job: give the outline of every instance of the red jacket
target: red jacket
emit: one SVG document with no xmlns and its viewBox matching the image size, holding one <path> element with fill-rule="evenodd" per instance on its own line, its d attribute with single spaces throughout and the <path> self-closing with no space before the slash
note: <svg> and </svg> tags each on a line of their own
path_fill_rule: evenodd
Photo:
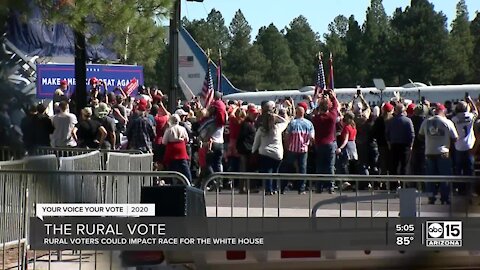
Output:
<svg viewBox="0 0 480 270">
<path fill-rule="evenodd" d="M 171 161 L 176 160 L 188 160 L 189 158 L 186 147 L 186 142 L 184 141 L 180 141 L 178 142 L 169 142 L 166 146 L 166 148 L 164 156 L 164 163 L 167 167 L 169 165 Z"/>
</svg>

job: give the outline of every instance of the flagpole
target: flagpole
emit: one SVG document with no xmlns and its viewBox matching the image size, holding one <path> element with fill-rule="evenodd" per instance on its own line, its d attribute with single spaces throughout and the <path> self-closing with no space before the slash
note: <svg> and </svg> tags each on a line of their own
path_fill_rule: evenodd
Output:
<svg viewBox="0 0 480 270">
<path fill-rule="evenodd" d="M 221 89 L 222 70 L 222 56 L 221 49 L 219 49 L 219 63 L 217 69 L 218 69 L 217 76 L 217 90 L 218 92 L 222 92 Z"/>
<path fill-rule="evenodd" d="M 328 87 L 333 91 L 334 89 L 334 77 L 333 60 L 333 56 L 332 52 L 330 52 L 329 65 L 329 70 Z"/>
</svg>

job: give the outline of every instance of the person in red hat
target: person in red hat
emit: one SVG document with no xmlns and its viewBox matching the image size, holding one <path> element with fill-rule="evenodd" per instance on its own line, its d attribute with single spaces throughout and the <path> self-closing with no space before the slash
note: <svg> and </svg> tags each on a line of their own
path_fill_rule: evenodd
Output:
<svg viewBox="0 0 480 270">
<path fill-rule="evenodd" d="M 392 119 L 393 115 L 393 111 L 394 107 L 391 103 L 387 102 L 382 106 L 381 111 L 381 116 L 377 118 L 372 128 L 372 136 L 376 139 L 379 150 L 379 173 L 382 175 L 388 175 L 390 154 L 386 137 L 385 132 L 387 123 Z"/>
<path fill-rule="evenodd" d="M 229 125 L 228 143 L 226 157 L 227 157 L 228 167 L 229 171 L 234 172 L 239 172 L 240 168 L 240 156 L 237 150 L 236 144 L 240 130 L 241 125 L 246 117 L 246 112 L 243 108 L 233 105 L 233 110 L 228 119 Z"/>
<path fill-rule="evenodd" d="M 411 118 L 414 114 L 414 109 L 415 111 L 416 105 L 413 103 L 412 103 L 408 105 L 406 110 L 407 116 L 407 117 Z"/>
<path fill-rule="evenodd" d="M 444 105 L 437 103 L 434 110 L 435 116 L 431 117 L 423 122 L 419 131 L 419 136 L 423 136 L 425 140 L 426 170 L 427 175 L 452 175 L 452 160 L 450 156 L 450 147 L 453 142 L 457 141 L 458 137 L 459 137 L 454 124 L 451 120 L 447 119 L 446 115 L 447 111 Z M 450 192 L 449 184 L 443 181 L 440 185 L 440 200 L 442 204 L 450 204 Z M 433 194 L 429 199 L 429 204 L 434 204 L 436 200 L 436 196 L 438 189 L 435 183 L 426 183 L 426 192 Z"/>
<path fill-rule="evenodd" d="M 105 81 L 98 80 L 96 77 L 92 77 L 89 81 L 90 87 L 91 85 L 90 93 L 89 104 L 91 100 L 98 99 L 100 103 L 101 102 L 108 103 L 107 95 L 108 91 Z M 104 89 L 104 91 L 102 94 L 100 90 L 102 85 L 103 85 Z"/>
<path fill-rule="evenodd" d="M 139 150 L 143 152 L 152 152 L 153 148 L 153 143 L 155 139 L 155 134 L 153 126 L 151 122 L 147 117 L 147 109 L 148 103 L 145 99 L 140 99 L 136 106 L 135 111 L 127 125 L 126 133 L 125 134 L 128 139 L 128 149 L 132 149 Z"/>
<path fill-rule="evenodd" d="M 411 153 L 415 136 L 415 131 L 411 119 L 406 116 L 406 109 L 403 103 L 398 103 L 395 108 L 395 113 L 393 117 L 386 126 L 386 136 L 390 151 L 390 170 L 389 168 L 390 175 L 407 175 L 407 166 Z M 391 188 L 395 188 L 393 182 Z M 400 186 L 395 187 L 399 188 Z"/>
<path fill-rule="evenodd" d="M 56 89 L 54 93 L 53 100 L 55 102 L 67 101 L 68 99 L 67 90 L 68 92 L 68 84 L 67 80 L 64 79 L 60 81 L 60 85 L 59 88 Z"/>
</svg>

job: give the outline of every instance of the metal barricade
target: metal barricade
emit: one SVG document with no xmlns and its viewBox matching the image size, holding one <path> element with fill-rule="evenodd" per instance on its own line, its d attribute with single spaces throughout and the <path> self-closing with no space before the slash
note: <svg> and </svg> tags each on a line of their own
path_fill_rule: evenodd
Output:
<svg viewBox="0 0 480 270">
<path fill-rule="evenodd" d="M 0 161 L 5 161 L 21 159 L 25 154 L 24 150 L 23 149 L 8 147 L 10 146 L 0 146 Z"/>
<path fill-rule="evenodd" d="M 472 203 L 472 196 L 466 196 L 455 193 L 452 186 L 462 183 L 475 183 L 479 177 L 433 176 L 383 176 L 337 175 L 281 174 L 235 173 L 218 173 L 210 176 L 203 184 L 207 209 L 207 216 L 214 217 L 362 217 L 370 218 L 383 217 L 399 217 L 400 213 L 404 216 L 418 215 L 424 217 L 453 217 L 480 216 L 474 206 L 479 202 Z M 235 251 L 211 252 L 198 260 L 216 269 L 273 269 L 277 268 L 288 269 L 343 269 L 351 267 L 389 269 L 394 265 L 399 266 L 416 254 L 406 254 L 395 251 L 344 251 L 288 251 L 270 250 L 268 251 Z M 400 190 L 376 190 L 372 189 L 360 190 L 356 189 L 347 191 L 341 188 L 333 194 L 314 192 L 316 181 L 335 181 L 339 187 L 343 187 L 345 182 L 350 182 L 352 186 L 359 187 L 359 183 L 372 182 L 380 182 L 387 183 L 387 187 L 393 182 L 401 181 L 402 185 Z M 427 198 L 431 195 L 412 187 L 421 186 L 416 183 L 446 183 L 450 188 L 450 205 L 430 205 Z M 295 183 L 306 181 L 306 194 L 298 194 L 297 190 L 271 196 L 264 193 L 265 181 L 272 179 L 280 189 L 282 180 Z M 247 181 L 245 195 L 234 189 L 220 191 L 219 187 L 210 191 L 204 188 L 215 182 L 219 183 L 231 179 Z M 446 265 L 459 266 L 468 265 L 469 252 L 464 252 L 459 255 L 455 253 L 442 253 L 441 262 Z M 251 188 L 251 183 L 260 183 L 259 193 L 255 193 Z"/>
<path fill-rule="evenodd" d="M 101 177 L 94 175 L 67 175 L 59 180 L 61 184 L 61 190 L 65 190 L 67 198 L 71 199 L 71 203 L 81 202 L 88 203 L 99 203 L 102 201 L 96 201 L 101 198 L 99 195 L 101 188 Z M 84 171 L 89 170 L 93 171 L 98 170 L 102 170 L 102 157 L 100 151 L 95 151 L 90 153 L 69 157 L 59 157 L 59 170 L 64 171 Z M 75 190 L 79 190 L 82 192 L 72 192 Z"/>
<path fill-rule="evenodd" d="M 102 162 L 101 163 L 104 167 L 107 161 L 107 156 L 109 153 L 126 154 L 142 154 L 141 150 L 121 150 L 99 149 L 79 148 L 65 147 L 38 147 L 35 151 L 35 155 L 42 155 L 53 154 L 57 156 L 58 158 L 63 157 L 71 157 L 91 153 L 97 151 L 101 153 Z"/>
<path fill-rule="evenodd" d="M 128 201 L 139 204 L 140 200 L 139 192 L 141 188 L 141 185 L 152 185 L 152 179 L 146 179 L 139 176 L 132 179 L 125 179 L 125 176 L 120 175 L 113 177 L 107 177 L 105 184 L 106 188 L 105 199 L 111 199 L 118 203 L 123 203 Z M 136 154 L 114 153 L 107 153 L 107 162 L 104 168 L 108 171 L 128 170 L 131 171 L 153 171 L 153 154 Z M 114 187 L 121 188 L 117 185 L 122 185 L 122 188 L 129 190 L 130 192 L 126 194 L 126 197 L 121 197 L 117 194 L 113 193 Z"/>
<path fill-rule="evenodd" d="M 70 186 L 67 193 L 74 198 L 84 198 L 93 202 L 116 203 L 112 198 L 104 200 L 105 190 L 101 184 L 104 179 L 121 175 L 126 178 L 116 178 L 117 182 L 123 179 L 130 182 L 141 181 L 137 186 L 148 185 L 154 181 L 143 182 L 143 179 L 164 178 L 174 178 L 182 185 L 191 185 L 188 179 L 183 175 L 177 172 L 118 171 L 87 170 L 83 171 L 63 171 L 31 170 L 15 169 L 1 169 L 0 180 L 0 259 L 0 269 L 51 269 L 53 263 L 52 258 L 60 258 L 60 254 L 64 255 L 61 264 L 62 269 L 120 269 L 117 252 L 95 252 L 97 251 L 74 253 L 67 251 L 62 251 L 29 252 L 25 249 L 28 230 L 28 218 L 36 215 L 34 206 L 38 203 L 67 203 L 72 202 L 64 194 L 67 187 L 64 183 L 60 186 L 58 182 L 70 178 L 74 183 Z M 101 189 L 87 197 L 85 193 L 86 183 L 78 185 L 74 182 L 80 182 L 86 178 L 97 181 L 91 185 Z M 127 194 L 132 191 L 124 189 L 122 185 L 114 186 L 114 192 L 121 197 L 128 198 Z M 47 190 L 56 191 L 51 194 L 40 194 Z M 37 261 L 37 256 L 44 256 L 41 262 Z M 137 203 L 129 199 L 124 203 Z M 75 163 L 69 164 L 75 169 Z M 39 194 L 36 196 L 29 196 L 29 194 Z M 0 163 L 4 168 L 6 164 Z M 76 201 L 82 203 L 88 201 Z M 50 182 L 45 179 L 52 179 Z"/>
<path fill-rule="evenodd" d="M 454 193 L 453 184 L 466 183 L 473 184 L 478 181 L 478 177 L 456 176 L 422 176 L 340 175 L 294 174 L 231 173 L 217 173 L 210 176 L 204 183 L 203 188 L 214 182 L 233 179 L 246 181 L 247 190 L 245 194 L 241 194 L 233 189 L 220 192 L 219 188 L 210 192 L 205 189 L 208 216 L 234 217 L 243 216 L 279 217 L 298 216 L 310 216 L 313 205 L 317 201 L 338 196 L 355 196 L 396 193 L 396 191 L 374 189 L 346 191 L 341 188 L 334 194 L 317 194 L 313 191 L 316 181 L 335 181 L 339 187 L 343 187 L 345 182 L 349 182 L 358 187 L 360 182 L 383 182 L 388 184 L 401 181 L 403 187 L 410 186 L 416 183 L 447 183 L 450 188 L 451 203 L 447 205 L 428 205 L 427 194 L 418 197 L 417 206 L 419 215 L 424 216 L 432 215 L 437 216 L 465 216 L 476 215 L 471 206 L 472 196 L 462 196 Z M 389 198 L 378 200 L 369 200 L 365 202 L 357 202 L 353 205 L 341 202 L 336 206 L 319 212 L 319 216 L 342 217 L 389 217 L 398 216 L 399 200 Z M 266 180 L 272 179 L 280 189 L 282 180 L 293 182 L 306 181 L 307 194 L 298 196 L 296 191 L 287 192 L 283 195 L 279 193 L 272 196 L 267 195 L 262 191 Z M 258 194 L 252 192 L 250 188 L 251 183 L 261 183 Z"/>
</svg>

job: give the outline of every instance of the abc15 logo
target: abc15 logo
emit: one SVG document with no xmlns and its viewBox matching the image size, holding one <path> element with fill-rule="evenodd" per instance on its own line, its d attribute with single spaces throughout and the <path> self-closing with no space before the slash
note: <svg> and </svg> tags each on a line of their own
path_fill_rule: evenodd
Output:
<svg viewBox="0 0 480 270">
<path fill-rule="evenodd" d="M 462 221 L 426 221 L 426 238 L 430 240 L 462 240 Z"/>
</svg>

